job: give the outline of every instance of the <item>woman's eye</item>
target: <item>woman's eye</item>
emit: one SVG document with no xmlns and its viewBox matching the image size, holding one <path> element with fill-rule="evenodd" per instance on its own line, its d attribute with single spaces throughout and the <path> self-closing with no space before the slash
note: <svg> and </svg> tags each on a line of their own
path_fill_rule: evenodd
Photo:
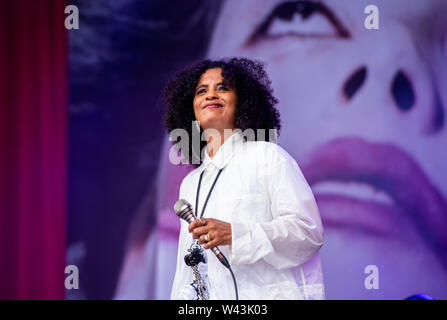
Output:
<svg viewBox="0 0 447 320">
<path fill-rule="evenodd" d="M 205 92 L 205 89 L 200 89 L 200 90 L 196 92 L 196 95 L 200 94 Z"/>
<path fill-rule="evenodd" d="M 229 90 L 228 89 L 227 87 L 222 86 L 218 88 L 218 90 L 225 91 Z"/>
<path fill-rule="evenodd" d="M 284 36 L 294 36 L 304 38 L 325 38 L 332 37 L 349 38 L 350 34 L 347 30 L 329 8 L 325 6 L 322 2 L 308 1 L 290 1 L 284 2 L 276 6 L 268 16 L 259 26 L 250 38 L 249 43 L 254 42 L 261 38 L 278 38 Z"/>
</svg>

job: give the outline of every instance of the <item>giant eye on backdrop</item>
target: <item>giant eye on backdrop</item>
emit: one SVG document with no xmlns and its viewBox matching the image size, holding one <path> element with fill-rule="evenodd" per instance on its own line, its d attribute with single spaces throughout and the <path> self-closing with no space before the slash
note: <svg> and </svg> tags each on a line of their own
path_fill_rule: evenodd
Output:
<svg viewBox="0 0 447 320">
<path fill-rule="evenodd" d="M 302 38 L 349 38 L 351 35 L 331 10 L 326 5 L 321 2 L 311 1 L 287 1 L 276 5 L 251 36 L 248 43 L 251 44 L 261 39 L 276 38 L 287 36 L 292 36 Z"/>
</svg>

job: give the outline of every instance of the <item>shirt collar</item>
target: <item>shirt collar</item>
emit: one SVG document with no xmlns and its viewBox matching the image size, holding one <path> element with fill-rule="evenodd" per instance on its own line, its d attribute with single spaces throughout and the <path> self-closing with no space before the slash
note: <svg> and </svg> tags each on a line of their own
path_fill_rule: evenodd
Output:
<svg viewBox="0 0 447 320">
<path fill-rule="evenodd" d="M 225 167 L 229 162 L 232 158 L 237 147 L 242 144 L 244 139 L 240 130 L 236 130 L 221 146 L 216 153 L 212 159 L 209 155 L 206 147 L 204 153 L 204 157 L 202 165 L 199 167 L 199 171 L 201 172 L 206 168 L 213 166 L 217 168 L 217 169 L 221 169 Z"/>
</svg>

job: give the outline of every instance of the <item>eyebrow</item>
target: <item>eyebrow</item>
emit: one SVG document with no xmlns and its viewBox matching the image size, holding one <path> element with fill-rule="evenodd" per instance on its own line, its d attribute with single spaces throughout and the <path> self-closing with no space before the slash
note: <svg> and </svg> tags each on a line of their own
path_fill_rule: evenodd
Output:
<svg viewBox="0 0 447 320">
<path fill-rule="evenodd" d="M 200 88 L 204 87 L 208 87 L 208 84 L 202 84 L 200 85 L 195 89 L 196 91 Z M 228 85 L 228 83 L 224 81 L 222 82 L 217 83 L 217 86 L 222 85 Z"/>
</svg>

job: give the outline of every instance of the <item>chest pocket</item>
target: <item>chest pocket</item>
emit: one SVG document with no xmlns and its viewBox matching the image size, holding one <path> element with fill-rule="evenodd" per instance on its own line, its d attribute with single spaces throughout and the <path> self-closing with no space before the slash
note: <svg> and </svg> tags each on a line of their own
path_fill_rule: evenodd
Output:
<svg viewBox="0 0 447 320">
<path fill-rule="evenodd" d="M 232 215 L 233 221 L 242 221 L 246 222 L 248 221 L 259 222 L 270 221 L 272 218 L 268 199 L 262 194 L 243 194 L 235 197 L 232 202 Z"/>
</svg>

